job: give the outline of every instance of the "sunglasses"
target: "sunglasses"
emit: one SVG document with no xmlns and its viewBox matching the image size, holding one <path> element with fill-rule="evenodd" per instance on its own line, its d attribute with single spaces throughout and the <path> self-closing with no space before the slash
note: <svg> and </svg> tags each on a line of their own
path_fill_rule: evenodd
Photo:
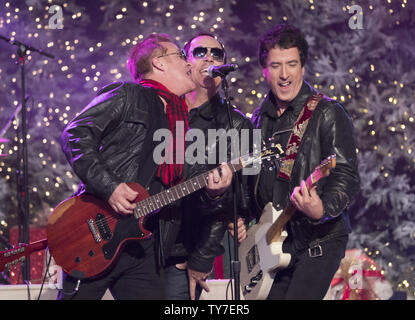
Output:
<svg viewBox="0 0 415 320">
<path fill-rule="evenodd" d="M 200 59 L 204 58 L 207 54 L 209 49 L 210 50 L 210 54 L 214 60 L 219 61 L 224 61 L 225 53 L 223 49 L 214 47 L 197 47 L 193 49 L 192 54 L 194 58 Z"/>
<path fill-rule="evenodd" d="M 187 56 L 184 50 L 182 48 L 182 50 L 174 52 L 168 54 L 164 54 L 157 57 L 157 58 L 164 57 L 177 54 L 182 60 L 187 61 Z"/>
</svg>

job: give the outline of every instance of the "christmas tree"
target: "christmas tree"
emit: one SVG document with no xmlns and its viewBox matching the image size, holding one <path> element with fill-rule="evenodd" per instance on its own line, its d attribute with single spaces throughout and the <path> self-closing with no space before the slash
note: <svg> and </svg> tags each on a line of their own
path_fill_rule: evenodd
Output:
<svg viewBox="0 0 415 320">
<path fill-rule="evenodd" d="M 49 213 L 57 204 L 73 193 L 79 181 L 69 166 L 60 148 L 60 135 L 67 122 L 84 108 L 100 88 L 114 81 L 131 81 L 125 65 L 129 52 L 134 44 L 153 32 L 169 33 L 181 46 L 197 32 L 206 31 L 216 34 L 227 50 L 228 63 L 237 63 L 241 69 L 228 76 L 233 104 L 249 116 L 265 97 L 268 91 L 257 58 L 257 39 L 271 26 L 278 23 L 290 23 L 303 30 L 310 46 L 305 78 L 313 87 L 343 104 L 353 118 L 358 149 L 359 169 L 362 183 L 360 193 L 349 207 L 353 229 L 349 243 L 349 248 L 361 248 L 381 266 L 385 277 L 391 281 L 395 289 L 414 294 L 415 236 L 415 202 L 413 174 L 415 159 L 412 153 L 414 148 L 415 74 L 411 68 L 415 61 L 414 46 L 412 42 L 415 37 L 415 5 L 406 0 L 336 1 L 295 0 L 291 1 L 192 1 L 188 0 L 156 1 L 101 0 L 97 1 L 22 0 L 18 1 L 3 1 L 0 5 L 0 36 L 17 40 L 54 55 L 51 59 L 31 50 L 26 59 L 27 122 L 30 223 L 44 226 Z M 22 151 L 21 122 L 19 108 L 21 101 L 21 80 L 18 64 L 17 47 L 0 41 L 0 52 L 0 129 L 5 128 L 1 134 L 11 142 L 0 142 L 0 170 L 0 215 L 1 231 L 6 235 L 9 228 L 19 223 L 19 194 L 17 186 L 22 184 L 21 155 Z"/>
</svg>

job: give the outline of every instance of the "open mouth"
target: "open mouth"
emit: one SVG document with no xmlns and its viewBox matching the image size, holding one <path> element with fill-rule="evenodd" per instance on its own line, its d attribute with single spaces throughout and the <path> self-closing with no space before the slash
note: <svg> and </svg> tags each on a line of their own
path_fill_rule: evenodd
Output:
<svg viewBox="0 0 415 320">
<path fill-rule="evenodd" d="M 279 86 L 282 88 L 288 88 L 291 84 L 293 82 L 289 81 L 284 81 L 286 82 L 279 82 L 278 85 Z"/>
</svg>

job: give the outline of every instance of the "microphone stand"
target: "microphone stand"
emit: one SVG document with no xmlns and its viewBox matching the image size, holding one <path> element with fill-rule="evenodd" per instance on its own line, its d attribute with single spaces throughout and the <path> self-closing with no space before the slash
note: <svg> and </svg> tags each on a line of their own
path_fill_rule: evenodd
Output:
<svg viewBox="0 0 415 320">
<path fill-rule="evenodd" d="M 17 46 L 17 54 L 19 58 L 20 71 L 21 75 L 21 119 L 22 125 L 21 129 L 22 133 L 22 137 L 23 159 L 18 159 L 18 169 L 22 164 L 23 168 L 23 188 L 21 188 L 20 179 L 18 179 L 19 193 L 19 198 L 23 197 L 23 211 L 22 208 L 22 204 L 19 202 L 19 214 L 20 222 L 23 228 L 23 243 L 28 244 L 30 240 L 29 217 L 29 197 L 28 174 L 28 163 L 27 140 L 27 124 L 26 93 L 25 66 L 27 51 L 33 51 L 50 58 L 54 58 L 54 56 L 19 41 L 8 38 L 0 35 L 0 39 L 5 41 L 12 45 Z M 28 256 L 22 265 L 23 275 L 23 280 L 30 281 L 30 259 Z M 17 174 L 21 174 L 20 169 Z M 19 242 L 21 239 L 19 233 Z"/>
<path fill-rule="evenodd" d="M 242 207 L 247 209 L 246 201 L 244 195 L 244 190 L 242 184 L 241 173 L 240 171 L 235 173 L 235 179 L 232 180 L 233 190 L 233 208 L 234 230 L 234 260 L 232 261 L 231 268 L 233 272 L 235 289 L 235 300 L 240 300 L 240 278 L 241 264 L 239 260 L 238 247 L 238 231 L 237 222 L 238 218 L 237 207 L 237 189 L 239 188 L 241 197 Z M 222 87 L 225 96 L 224 100 L 226 105 L 227 110 L 230 129 L 234 129 L 231 111 L 232 111 L 232 107 L 230 102 L 228 90 L 230 88 L 226 79 L 226 74 L 221 75 L 222 81 Z M 238 150 L 235 148 L 231 148 L 231 149 Z"/>
</svg>

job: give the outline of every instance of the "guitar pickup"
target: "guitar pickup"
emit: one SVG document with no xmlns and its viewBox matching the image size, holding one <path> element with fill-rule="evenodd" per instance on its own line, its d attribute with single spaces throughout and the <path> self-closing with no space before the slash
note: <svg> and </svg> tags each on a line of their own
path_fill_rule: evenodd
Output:
<svg viewBox="0 0 415 320">
<path fill-rule="evenodd" d="M 96 226 L 97 225 L 101 238 L 105 240 L 110 240 L 112 236 L 112 233 L 109 226 L 105 216 L 102 214 L 97 214 L 95 222 Z"/>
<path fill-rule="evenodd" d="M 87 220 L 87 223 L 90 230 L 94 238 L 95 242 L 99 243 L 103 240 L 110 240 L 112 236 L 112 233 L 109 226 L 107 221 L 105 215 L 100 213 L 96 215 L 95 222 L 92 218 Z"/>
</svg>

